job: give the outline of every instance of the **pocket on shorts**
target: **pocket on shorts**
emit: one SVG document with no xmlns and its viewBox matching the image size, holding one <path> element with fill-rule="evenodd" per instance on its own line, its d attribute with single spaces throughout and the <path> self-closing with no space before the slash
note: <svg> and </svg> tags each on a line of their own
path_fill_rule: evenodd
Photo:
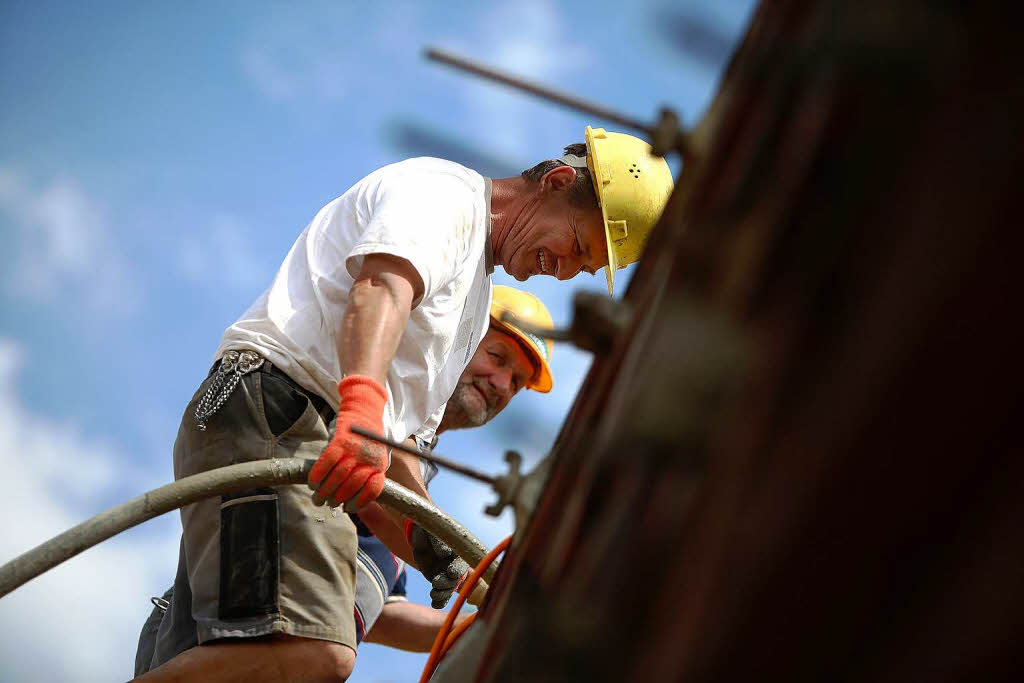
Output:
<svg viewBox="0 0 1024 683">
<path fill-rule="evenodd" d="M 287 431 L 301 418 L 310 402 L 309 398 L 288 381 L 272 374 L 264 373 L 260 378 L 263 408 L 268 427 L 274 438 L 278 438 Z"/>
<path fill-rule="evenodd" d="M 274 489 L 267 488 L 247 491 L 222 497 L 220 509 L 221 520 L 220 537 L 220 592 L 218 614 L 220 619 L 238 619 L 272 614 L 278 612 L 278 586 L 280 571 L 280 545 L 278 495 Z"/>
</svg>

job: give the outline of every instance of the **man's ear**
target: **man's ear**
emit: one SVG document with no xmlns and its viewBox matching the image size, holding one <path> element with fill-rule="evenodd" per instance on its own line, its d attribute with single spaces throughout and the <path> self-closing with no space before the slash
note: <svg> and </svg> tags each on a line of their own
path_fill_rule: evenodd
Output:
<svg viewBox="0 0 1024 683">
<path fill-rule="evenodd" d="M 541 177 L 538 190 L 539 196 L 544 196 L 548 193 L 565 191 L 572 186 L 576 179 L 577 175 L 577 170 L 570 166 L 563 165 L 554 168 L 550 170 Z"/>
</svg>

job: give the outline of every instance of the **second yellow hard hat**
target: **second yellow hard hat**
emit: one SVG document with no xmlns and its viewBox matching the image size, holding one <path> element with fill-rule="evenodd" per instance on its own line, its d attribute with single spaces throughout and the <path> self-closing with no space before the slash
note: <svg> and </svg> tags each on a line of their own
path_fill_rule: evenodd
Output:
<svg viewBox="0 0 1024 683">
<path fill-rule="evenodd" d="M 548 310 L 538 297 L 530 293 L 507 286 L 494 285 L 490 313 L 492 320 L 496 326 L 514 336 L 531 354 L 537 363 L 538 370 L 528 383 L 526 387 L 546 394 L 553 387 L 553 381 L 550 365 L 550 358 L 553 347 L 553 342 L 523 329 L 510 322 L 501 321 L 503 314 L 508 313 L 536 328 L 553 329 L 553 321 Z"/>
</svg>

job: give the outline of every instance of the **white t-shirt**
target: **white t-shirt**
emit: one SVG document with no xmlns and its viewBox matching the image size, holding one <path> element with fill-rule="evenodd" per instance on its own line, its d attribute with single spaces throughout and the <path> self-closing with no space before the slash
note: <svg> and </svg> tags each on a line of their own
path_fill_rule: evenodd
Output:
<svg viewBox="0 0 1024 683">
<path fill-rule="evenodd" d="M 454 162 L 431 158 L 415 158 L 378 169 L 322 209 L 297 239 L 269 288 L 226 331 L 214 357 L 218 358 L 228 349 L 253 349 L 264 356 L 302 386 L 325 398 L 337 410 L 339 399 L 337 390 L 344 368 L 344 359 L 338 359 L 336 341 L 351 287 L 367 254 L 388 254 L 407 259 L 422 277 L 425 293 L 411 313 L 386 378 L 388 400 L 382 420 L 388 437 L 401 441 L 415 433 L 429 442 L 460 376 L 488 328 L 492 271 L 489 240 L 490 180 Z"/>
</svg>

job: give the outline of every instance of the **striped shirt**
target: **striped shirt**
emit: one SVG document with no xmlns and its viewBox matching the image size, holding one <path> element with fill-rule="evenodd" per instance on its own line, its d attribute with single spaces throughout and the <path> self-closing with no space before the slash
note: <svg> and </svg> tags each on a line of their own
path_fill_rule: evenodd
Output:
<svg viewBox="0 0 1024 683">
<path fill-rule="evenodd" d="M 362 522 L 356 515 L 352 513 L 351 517 L 356 526 L 358 541 L 354 618 L 356 623 L 357 643 L 361 643 L 380 615 L 386 604 L 407 600 L 406 584 L 407 576 L 404 562 L 393 554 Z M 437 465 L 420 459 L 421 473 L 424 483 L 428 484 L 438 472 Z M 424 450 L 432 450 L 437 441 L 436 437 L 429 443 L 415 436 L 418 447 Z"/>
<path fill-rule="evenodd" d="M 356 582 L 354 615 L 356 624 L 357 643 L 361 643 L 365 636 L 380 615 L 386 604 L 406 600 L 406 578 L 405 563 L 397 557 L 378 539 L 369 530 L 356 515 L 352 515 L 358 534 L 358 544 L 356 568 Z"/>
</svg>

